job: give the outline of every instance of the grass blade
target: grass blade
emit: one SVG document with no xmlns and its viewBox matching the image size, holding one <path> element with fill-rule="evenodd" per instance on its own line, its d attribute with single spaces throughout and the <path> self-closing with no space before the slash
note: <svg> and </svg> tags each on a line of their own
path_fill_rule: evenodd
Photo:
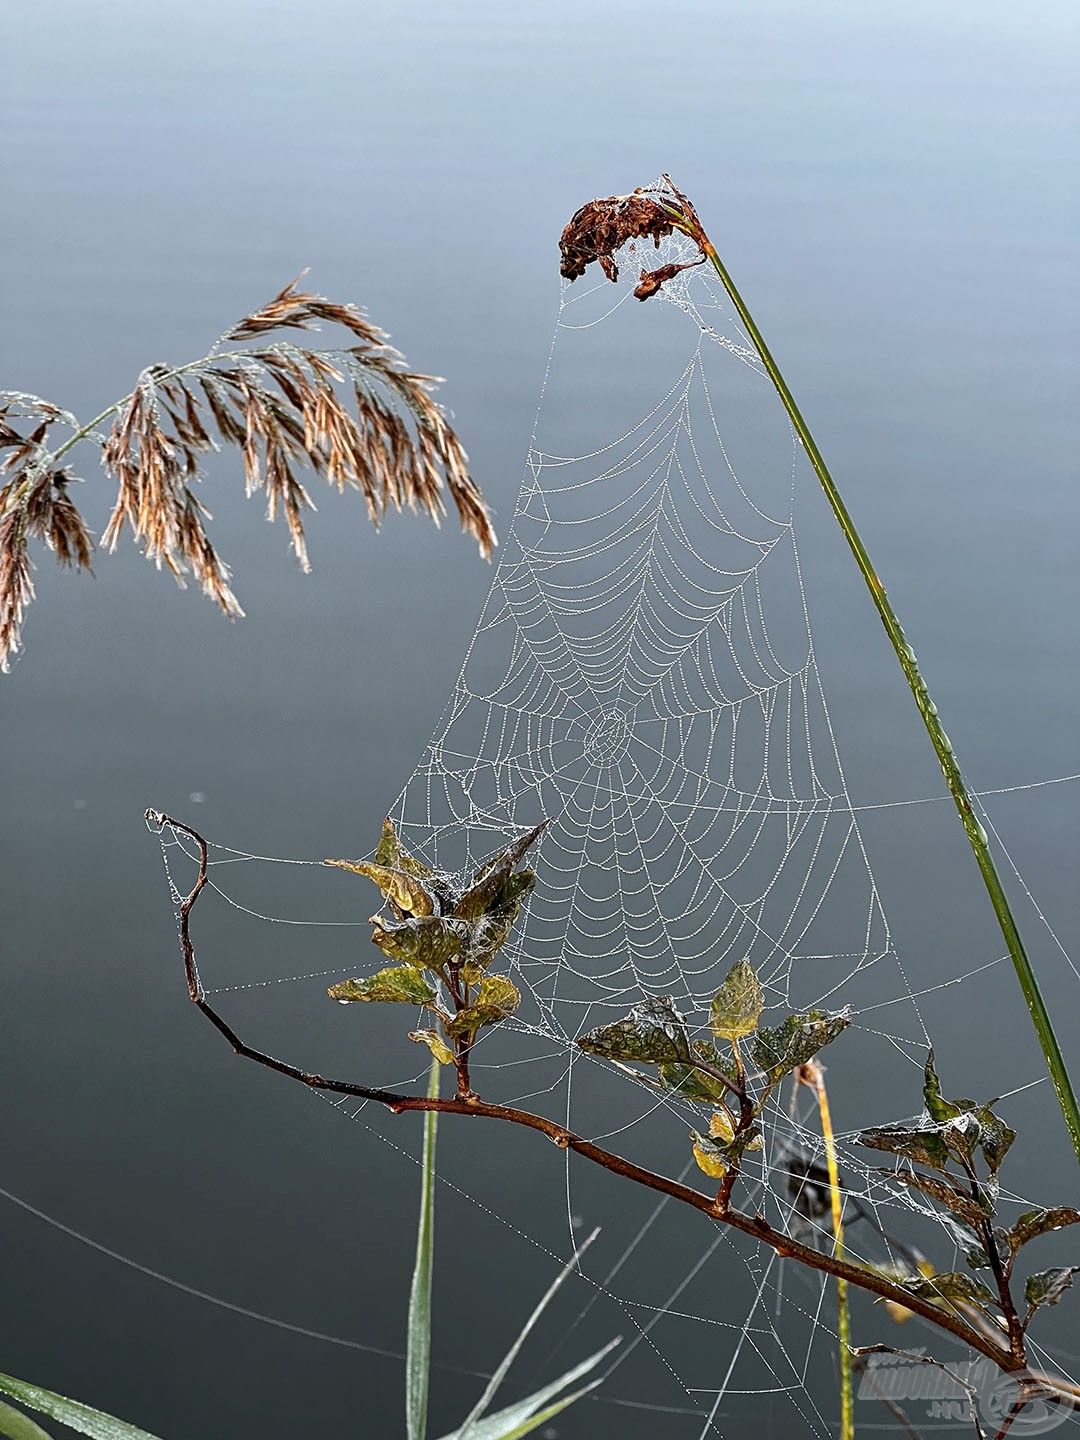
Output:
<svg viewBox="0 0 1080 1440">
<path fill-rule="evenodd" d="M 0 1435 L 7 1440 L 52 1440 L 48 1433 L 27 1416 L 5 1403 L 0 1402 Z"/>
<path fill-rule="evenodd" d="M 542 1411 L 532 1415 L 510 1430 L 491 1431 L 491 1440 L 516 1440 L 534 1432 L 541 1426 L 600 1385 L 602 1381 L 598 1379 L 592 1383 L 559 1399 Z"/>
<path fill-rule="evenodd" d="M 540 1409 L 555 1396 L 595 1368 L 622 1340 L 617 1336 L 600 1350 L 564 1374 L 527 1397 L 474 1423 L 466 1440 L 516 1440 L 566 1408 L 602 1382 L 598 1379 L 561 1398 L 544 1409 Z M 458 1429 L 442 1440 L 462 1440 L 465 1431 Z"/>
<path fill-rule="evenodd" d="M 484 1392 L 457 1433 L 456 1440 L 475 1440 L 475 1425 L 490 1404 L 509 1369 L 531 1331 L 557 1291 L 576 1267 L 580 1257 L 592 1243 L 599 1231 L 595 1229 L 575 1252 L 529 1316 L 516 1339 L 492 1376 Z"/>
<path fill-rule="evenodd" d="M 437 1112 L 427 1112 L 424 1119 L 421 1199 L 415 1260 L 409 1296 L 405 1395 L 407 1440 L 423 1440 L 426 1432 L 431 1348 L 431 1303 L 434 1248 L 435 1162 L 437 1127 Z M 429 1081 L 428 1098 L 438 1098 L 441 1064 L 433 1059 Z"/>
<path fill-rule="evenodd" d="M 148 1432 L 72 1399 L 4 1374 L 0 1374 L 0 1393 L 9 1396 L 30 1409 L 60 1422 L 73 1430 L 94 1440 L 161 1440 Z M 35 1440 L 34 1431 L 24 1432 L 26 1440 Z M 16 1431 L 19 1440 L 25 1438 Z"/>
</svg>

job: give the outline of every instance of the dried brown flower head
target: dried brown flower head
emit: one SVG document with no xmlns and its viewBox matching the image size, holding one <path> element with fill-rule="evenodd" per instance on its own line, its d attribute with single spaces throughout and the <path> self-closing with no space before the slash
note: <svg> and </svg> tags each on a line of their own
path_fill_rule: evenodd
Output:
<svg viewBox="0 0 1080 1440">
<path fill-rule="evenodd" d="M 432 393 L 439 381 L 414 371 L 359 310 L 299 289 L 296 280 L 236 325 L 208 355 L 187 365 L 153 365 L 141 374 L 132 393 L 86 426 L 39 397 L 0 393 L 0 450 L 10 451 L 2 467 L 11 477 L 0 491 L 0 669 L 18 647 L 21 622 L 33 595 L 28 541 L 38 538 L 53 550 L 60 562 L 90 569 L 93 540 L 67 490 L 72 474 L 56 462 L 81 439 L 99 443 L 104 469 L 117 483 L 116 499 L 101 544 L 112 551 L 127 527 L 150 560 L 169 570 L 182 585 L 189 573 L 229 617 L 243 615 L 230 586 L 230 571 L 217 553 L 205 526 L 211 514 L 196 493 L 203 454 L 228 445 L 241 450 L 247 496 L 264 491 L 268 517 L 284 516 L 298 562 L 309 570 L 302 512 L 315 507 L 298 474 L 306 468 L 338 488 L 360 490 L 370 518 L 377 526 L 389 508 L 421 510 L 439 523 L 449 494 L 463 526 L 488 558 L 496 542 L 488 509 L 468 470 L 466 452 Z M 276 330 L 311 330 L 321 322 L 345 328 L 350 342 L 334 350 L 318 350 L 286 340 L 223 352 L 222 344 L 260 339 Z M 49 430 L 60 423 L 73 432 L 65 442 L 50 450 Z M 96 426 L 113 419 L 107 437 Z"/>
<path fill-rule="evenodd" d="M 659 267 L 653 271 L 641 270 L 640 279 L 633 292 L 638 301 L 644 301 L 659 291 L 665 283 L 673 279 L 681 272 L 701 264 L 707 257 L 703 255 L 696 260 L 680 264 L 672 263 Z"/>
<path fill-rule="evenodd" d="M 650 236 L 658 249 L 662 239 L 679 229 L 696 241 L 701 251 L 699 259 L 682 264 L 667 264 L 653 271 L 642 270 L 634 294 L 640 300 L 648 299 L 683 270 L 699 264 L 706 258 L 707 241 L 692 205 L 665 174 L 657 186 L 640 187 L 631 194 L 595 199 L 582 206 L 565 226 L 560 239 L 561 274 L 571 282 L 583 275 L 590 263 L 597 262 L 609 280 L 618 281 L 619 269 L 614 255 L 625 243 Z"/>
<path fill-rule="evenodd" d="M 614 282 L 618 277 L 618 268 L 614 258 L 615 252 L 630 239 L 651 237 L 657 249 L 662 238 L 672 233 L 675 227 L 673 217 L 639 190 L 630 195 L 614 196 L 589 201 L 578 210 L 564 228 L 559 243 L 562 258 L 560 272 L 566 279 L 573 280 L 583 275 L 590 263 L 597 260 L 608 279 Z"/>
</svg>

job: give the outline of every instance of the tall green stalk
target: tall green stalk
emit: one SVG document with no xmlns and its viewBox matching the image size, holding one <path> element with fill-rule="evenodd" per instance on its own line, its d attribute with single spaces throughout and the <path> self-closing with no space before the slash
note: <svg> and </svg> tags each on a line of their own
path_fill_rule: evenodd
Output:
<svg viewBox="0 0 1080 1440">
<path fill-rule="evenodd" d="M 975 814 L 951 741 L 943 728 L 912 649 L 824 459 L 769 348 L 713 244 L 705 234 L 691 205 L 679 196 L 687 211 L 679 213 L 680 226 L 698 242 L 723 284 L 774 385 L 858 565 L 918 707 L 977 862 L 1019 981 L 1075 1151 L 1080 1160 L 1080 1109 L 1041 990 L 1024 947 L 989 848 L 987 834 Z"/>
<path fill-rule="evenodd" d="M 421 1197 L 416 1254 L 410 1291 L 408 1312 L 405 1398 L 406 1418 L 406 1434 L 409 1440 L 423 1440 L 426 1434 L 431 1348 L 431 1313 L 434 1252 L 435 1164 L 437 1128 L 437 1112 L 431 1111 L 424 1116 Z M 433 1059 L 429 1076 L 428 1099 L 436 1099 L 439 1093 L 440 1065 L 438 1059 Z"/>
</svg>

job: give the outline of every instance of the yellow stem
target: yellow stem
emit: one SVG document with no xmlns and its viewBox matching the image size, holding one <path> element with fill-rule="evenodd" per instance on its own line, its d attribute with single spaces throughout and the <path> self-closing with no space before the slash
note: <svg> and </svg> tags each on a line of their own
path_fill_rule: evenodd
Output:
<svg viewBox="0 0 1080 1440">
<path fill-rule="evenodd" d="M 802 1067 L 800 1078 L 813 1089 L 819 1110 L 829 1181 L 835 1258 L 844 1260 L 842 1204 L 835 1140 L 822 1067 L 814 1060 Z M 838 1276 L 836 1280 L 839 1353 L 841 1384 L 841 1417 L 840 1440 L 853 1440 L 855 1433 L 853 1407 L 853 1358 L 851 1346 L 850 1317 L 847 1280 Z"/>
</svg>

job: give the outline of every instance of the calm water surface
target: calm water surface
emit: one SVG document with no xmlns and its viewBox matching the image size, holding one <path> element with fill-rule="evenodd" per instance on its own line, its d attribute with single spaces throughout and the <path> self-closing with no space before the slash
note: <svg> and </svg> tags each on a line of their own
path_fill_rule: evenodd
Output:
<svg viewBox="0 0 1080 1440">
<path fill-rule="evenodd" d="M 46 3 L 9 13 L 2 115 L 6 204 L 1 384 L 43 394 L 85 416 L 126 391 L 147 362 L 189 357 L 306 264 L 323 293 L 364 302 L 418 366 L 451 377 L 444 393 L 503 524 L 512 510 L 558 303 L 555 240 L 576 205 L 671 169 L 696 199 L 803 403 L 904 619 L 974 786 L 983 790 L 1080 771 L 1075 411 L 1077 20 L 1067 4 L 755 4 L 344 5 Z M 26 655 L 1 686 L 4 922 L 0 949 L 0 1186 L 124 1256 L 240 1305 L 369 1345 L 400 1349 L 415 1208 L 417 1128 L 366 1113 L 355 1126 L 324 1103 L 232 1058 L 186 1004 L 157 847 L 141 826 L 147 804 L 190 816 L 213 837 L 268 855 L 362 852 L 437 721 L 490 578 L 461 537 L 397 518 L 376 538 L 355 506 L 327 496 L 310 527 L 315 576 L 297 575 L 279 532 L 257 523 L 223 462 L 211 504 L 249 619 L 230 628 L 194 592 L 180 593 L 125 548 L 88 583 L 41 566 Z M 161 1285 L 0 1199 L 4 1287 L 0 1368 L 93 1400 L 169 1437 L 399 1435 L 401 1363 L 281 1332 Z M 466 1371 L 489 1368 L 566 1251 L 564 1171 L 527 1137 L 461 1134 L 444 1125 L 440 1226 L 434 1434 L 459 1420 L 477 1392 Z M 940 794 L 941 781 L 823 505 L 803 526 L 819 644 L 852 793 L 863 803 Z M 866 834 L 900 946 L 926 984 L 1001 953 L 958 829 L 942 805 L 870 812 Z M 957 1088 L 994 1094 L 1037 1082 L 1042 1069 L 1004 966 L 932 1000 Z M 989 802 L 1018 864 L 1067 947 L 1077 936 L 1077 787 L 1064 784 Z M 702 1421 L 609 1403 L 690 1404 L 659 1357 L 644 1344 L 596 1403 L 558 1421 L 560 1436 L 697 1436 Z M 1015 1184 L 1043 1201 L 1076 1199 L 1075 1171 L 1044 1083 L 1010 1102 L 1024 1133 Z M 259 1020 L 268 1045 L 315 1063 L 323 1016 L 317 990 L 269 995 Z M 599 1275 L 651 1209 L 601 1177 L 579 1176 L 573 1199 L 586 1220 L 605 1224 Z M 704 1241 L 671 1223 L 634 1257 L 636 1294 L 655 1303 L 689 1267 Z M 1020 912 L 1077 1071 L 1076 978 L 1026 905 Z M 722 1247 L 686 1303 L 692 1313 L 741 1321 L 746 1271 Z M 718 1428 L 801 1437 L 807 1426 L 781 1396 L 732 1400 Z M 557 1358 L 564 1361 L 642 1318 L 604 1295 Z M 527 1384 L 593 1291 L 583 1280 L 541 1336 L 517 1378 Z M 392 1077 L 401 1049 L 359 1055 L 352 1040 L 331 1057 L 350 1072 Z M 847 1126 L 875 1087 L 872 1071 L 846 1086 L 836 1063 L 834 1106 Z M 812 1355 L 818 1403 L 833 1417 L 832 1361 L 826 1344 Z M 1064 1303 L 1043 1335 L 1075 1349 L 1076 1301 Z M 665 1333 L 667 1354 L 712 1343 L 707 1326 Z M 881 1093 L 879 1120 L 910 1111 L 916 1097 Z M 296 973 L 316 969 L 309 932 L 296 931 Z M 789 1275 L 784 1292 L 812 1311 L 817 1288 Z M 99 524 L 107 503 L 90 468 L 85 505 Z M 287 943 L 237 926 L 237 947 Z M 601 441 L 613 427 L 582 385 Z"/>
</svg>

